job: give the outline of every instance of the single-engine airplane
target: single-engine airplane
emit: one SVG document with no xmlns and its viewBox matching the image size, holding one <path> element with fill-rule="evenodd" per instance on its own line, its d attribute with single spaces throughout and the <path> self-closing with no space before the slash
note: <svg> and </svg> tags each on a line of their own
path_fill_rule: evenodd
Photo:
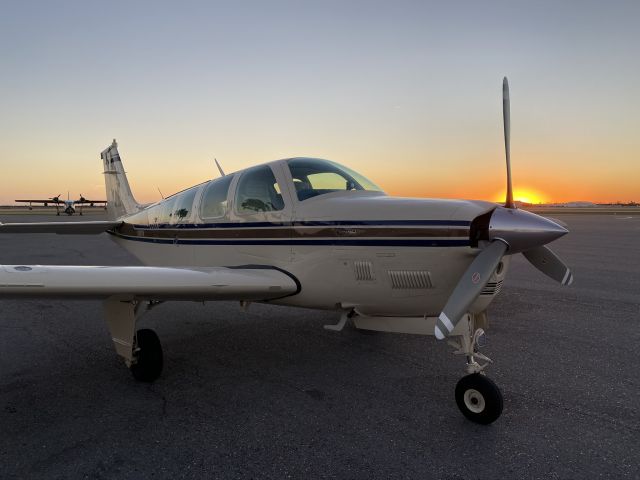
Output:
<svg viewBox="0 0 640 480">
<path fill-rule="evenodd" d="M 107 201 L 105 200 L 91 200 L 87 199 L 81 194 L 79 200 L 70 200 L 68 195 L 68 200 L 60 200 L 61 193 L 56 196 L 45 199 L 16 199 L 15 202 L 22 203 L 29 203 L 29 210 L 31 210 L 34 203 L 41 204 L 46 207 L 50 204 L 54 204 L 56 207 L 56 215 L 60 215 L 59 204 L 64 206 L 62 212 L 70 216 L 76 213 L 76 205 L 80 205 L 79 211 L 79 215 L 83 215 L 82 206 L 87 204 L 91 207 L 97 204 L 102 204 L 106 205 Z"/>
<path fill-rule="evenodd" d="M 58 266 L 16 265 L 0 268 L 0 297 L 50 297 L 103 299 L 106 319 L 115 348 L 137 380 L 151 382 L 159 378 L 164 361 L 159 337 L 150 329 L 136 330 L 136 322 L 144 312 L 167 300 L 262 302 L 341 312 L 340 321 L 325 328 L 339 332 L 349 320 L 359 329 L 430 335 L 447 340 L 466 358 L 466 373 L 454 389 L 457 406 L 472 421 L 488 425 L 500 416 L 503 406 L 501 391 L 484 373 L 490 359 L 477 350 L 487 324 L 487 308 L 501 289 L 513 254 L 522 253 L 540 271 L 565 286 L 574 280 L 570 269 L 545 245 L 569 232 L 564 227 L 549 219 L 515 208 L 511 184 L 508 82 L 503 80 L 503 111 L 507 174 L 507 192 L 505 206 L 482 201 L 393 198 L 357 172 L 330 161 L 312 158 L 290 158 L 259 165 L 197 185 L 146 207 L 138 203 L 132 194 L 115 141 L 101 153 L 106 187 L 108 221 L 1 224 L 0 232 L 10 233 L 107 234 L 147 266 Z"/>
</svg>

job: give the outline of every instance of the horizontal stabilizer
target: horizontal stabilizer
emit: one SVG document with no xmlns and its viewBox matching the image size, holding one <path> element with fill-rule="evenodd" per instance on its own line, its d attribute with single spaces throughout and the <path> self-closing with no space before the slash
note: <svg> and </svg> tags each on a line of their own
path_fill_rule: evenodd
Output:
<svg viewBox="0 0 640 480">
<path fill-rule="evenodd" d="M 299 292 L 299 284 L 292 276 L 276 268 L 259 266 L 235 267 L 190 268 L 133 266 L 71 266 L 5 265 L 0 267 L 0 297 L 16 298 L 21 297 L 42 297 L 107 299 L 114 296 L 129 300 L 231 300 L 260 301 L 284 297 Z"/>
<path fill-rule="evenodd" d="M 88 221 L 86 222 L 52 222 L 30 223 L 0 223 L 0 233 L 44 233 L 67 234 L 99 234 L 118 226 L 123 222 L 119 221 Z"/>
</svg>

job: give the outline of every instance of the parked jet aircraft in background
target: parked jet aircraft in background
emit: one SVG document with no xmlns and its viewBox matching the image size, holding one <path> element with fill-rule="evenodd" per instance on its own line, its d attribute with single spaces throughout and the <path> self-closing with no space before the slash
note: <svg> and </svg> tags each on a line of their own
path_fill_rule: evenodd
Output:
<svg viewBox="0 0 640 480">
<path fill-rule="evenodd" d="M 79 215 L 82 215 L 82 206 L 87 204 L 92 207 L 97 204 L 103 204 L 106 206 L 107 200 L 89 200 L 85 198 L 80 193 L 80 198 L 77 200 L 70 200 L 68 195 L 68 200 L 60 200 L 60 193 L 57 196 L 46 199 L 16 199 L 15 202 L 24 203 L 29 203 L 29 210 L 31 210 L 34 203 L 41 204 L 46 207 L 50 204 L 54 204 L 56 206 L 56 210 L 58 217 L 60 213 L 59 205 L 64 205 L 64 209 L 62 211 L 68 215 L 73 215 L 76 211 L 76 205 L 80 205 L 79 211 Z"/>
<path fill-rule="evenodd" d="M 106 319 L 117 353 L 123 358 L 137 380 L 154 381 L 162 372 L 163 356 L 159 339 L 151 329 L 136 330 L 136 321 L 144 312 L 167 300 L 236 300 L 245 305 L 256 301 L 341 312 L 339 323 L 325 327 L 339 332 L 349 320 L 359 329 L 430 335 L 447 339 L 466 360 L 466 374 L 455 388 L 456 403 L 466 417 L 483 425 L 495 421 L 503 410 L 502 396 L 497 386 L 484 375 L 489 359 L 477 350 L 487 324 L 487 308 L 501 289 L 512 255 L 522 253 L 541 272 L 566 286 L 573 281 L 569 268 L 545 245 L 568 232 L 554 221 L 514 208 L 509 155 L 509 103 L 507 78 L 503 82 L 504 131 L 507 160 L 507 198 L 504 206 L 482 201 L 392 198 L 362 175 L 331 161 L 309 158 L 292 158 L 259 165 L 197 185 L 146 207 L 139 204 L 132 194 L 115 141 L 101 153 L 106 184 L 108 221 L 1 224 L 0 232 L 23 233 L 95 234 L 105 232 L 148 266 L 111 267 L 17 265 L 0 267 L 0 295 L 7 297 L 38 297 L 95 298 L 104 300 Z"/>
</svg>

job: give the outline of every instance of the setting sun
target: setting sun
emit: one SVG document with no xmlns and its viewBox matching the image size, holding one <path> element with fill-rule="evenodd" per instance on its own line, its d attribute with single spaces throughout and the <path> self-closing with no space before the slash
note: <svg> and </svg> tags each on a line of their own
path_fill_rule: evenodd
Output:
<svg viewBox="0 0 640 480">
<path fill-rule="evenodd" d="M 514 200 L 517 201 L 530 204 L 534 204 L 545 203 L 547 200 L 545 195 L 535 190 L 528 188 L 515 188 L 513 195 Z M 494 197 L 494 201 L 499 202 L 503 202 L 507 196 L 504 190 Z"/>
</svg>

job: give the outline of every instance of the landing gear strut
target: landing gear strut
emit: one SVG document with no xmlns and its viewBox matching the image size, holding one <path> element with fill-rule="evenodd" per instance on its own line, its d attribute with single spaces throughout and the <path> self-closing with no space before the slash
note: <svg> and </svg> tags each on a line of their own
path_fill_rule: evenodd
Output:
<svg viewBox="0 0 640 480">
<path fill-rule="evenodd" d="M 467 360 L 466 367 L 467 375 L 458 382 L 455 389 L 455 397 L 458 407 L 466 418 L 477 423 L 487 425 L 498 419 L 503 409 L 503 398 L 500 390 L 495 383 L 486 376 L 484 372 L 485 368 L 491 363 L 491 359 L 478 351 L 479 347 L 484 344 L 484 330 L 480 328 L 475 329 L 476 321 L 475 316 L 467 314 L 466 323 L 459 341 L 452 340 L 448 343 L 456 348 L 455 354 L 465 355 Z M 478 360 L 487 362 L 481 365 Z"/>
<path fill-rule="evenodd" d="M 104 303 L 106 319 L 117 354 L 122 357 L 135 379 L 144 382 L 152 382 L 159 378 L 163 367 L 163 352 L 158 336 L 152 329 L 141 329 L 135 332 L 137 320 L 146 312 L 161 303 L 152 301 L 147 303 L 130 298 L 122 297 L 110 297 Z"/>
</svg>

